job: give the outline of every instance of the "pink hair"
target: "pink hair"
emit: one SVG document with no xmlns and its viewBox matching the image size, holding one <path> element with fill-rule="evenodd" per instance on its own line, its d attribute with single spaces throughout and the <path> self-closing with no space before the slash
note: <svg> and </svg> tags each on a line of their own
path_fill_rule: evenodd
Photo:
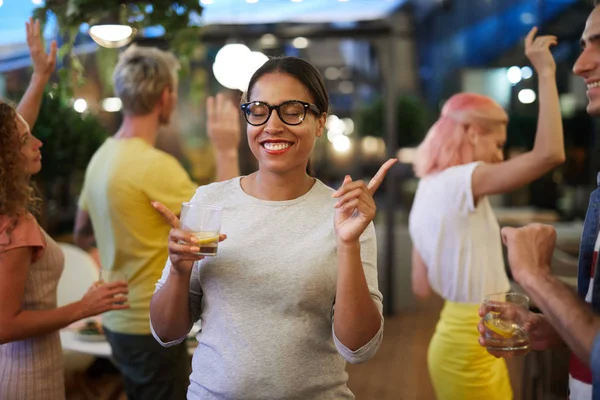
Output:
<svg viewBox="0 0 600 400">
<path fill-rule="evenodd" d="M 487 96 L 471 93 L 460 93 L 451 97 L 444 105 L 440 117 L 430 129 L 422 143 L 418 146 L 414 167 L 415 174 L 421 178 L 433 173 L 441 171 L 449 167 L 463 164 L 473 161 L 473 147 L 467 136 L 467 129 L 469 125 L 474 125 L 480 128 L 485 132 L 495 125 L 501 123 L 507 123 L 508 119 L 506 112 L 493 100 Z"/>
</svg>

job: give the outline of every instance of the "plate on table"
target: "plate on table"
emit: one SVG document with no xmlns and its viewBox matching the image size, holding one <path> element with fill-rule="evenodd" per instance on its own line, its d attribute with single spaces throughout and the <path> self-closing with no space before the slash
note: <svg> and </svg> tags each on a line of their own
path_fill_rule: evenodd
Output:
<svg viewBox="0 0 600 400">
<path fill-rule="evenodd" d="M 103 332 L 102 327 L 99 322 L 93 319 L 85 321 L 85 324 L 75 330 L 76 338 L 81 341 L 90 342 L 97 342 L 106 341 L 106 338 Z"/>
<path fill-rule="evenodd" d="M 106 341 L 106 338 L 104 334 L 90 334 L 78 332 L 76 332 L 76 338 L 81 341 L 88 342 L 102 342 Z"/>
</svg>

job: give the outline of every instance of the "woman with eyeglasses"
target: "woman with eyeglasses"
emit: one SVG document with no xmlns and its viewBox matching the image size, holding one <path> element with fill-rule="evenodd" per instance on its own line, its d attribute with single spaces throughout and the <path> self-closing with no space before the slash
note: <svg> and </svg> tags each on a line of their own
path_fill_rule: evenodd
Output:
<svg viewBox="0 0 600 400">
<path fill-rule="evenodd" d="M 356 364 L 370 359 L 379 347 L 383 333 L 382 297 L 377 285 L 376 240 L 372 221 L 375 215 L 374 193 L 396 160 L 388 160 L 368 185 L 347 176 L 336 192 L 305 172 L 316 140 L 323 134 L 329 103 L 323 80 L 316 69 L 300 58 L 286 57 L 270 59 L 252 77 L 241 108 L 246 120 L 248 144 L 259 164 L 258 171 L 249 175 L 199 188 L 191 201 L 223 207 L 222 235 L 217 256 L 204 258 L 195 254 L 199 249 L 190 233 L 179 229 L 179 220 L 161 204 L 153 204 L 172 225 L 169 241 L 169 258 L 151 303 L 151 325 L 156 339 L 166 347 L 183 341 L 195 321 L 202 319 L 202 330 L 197 337 L 199 343 L 193 357 L 188 399 L 354 399 L 347 385 L 346 361 Z"/>
</svg>

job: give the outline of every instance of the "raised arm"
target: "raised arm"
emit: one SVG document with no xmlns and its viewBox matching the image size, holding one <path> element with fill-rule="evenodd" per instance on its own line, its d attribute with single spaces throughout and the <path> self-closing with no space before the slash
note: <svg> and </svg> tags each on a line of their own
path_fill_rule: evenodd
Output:
<svg viewBox="0 0 600 400">
<path fill-rule="evenodd" d="M 238 148 L 241 136 L 241 128 L 238 111 L 231 101 L 227 100 L 223 94 L 219 93 L 216 97 L 209 97 L 207 100 L 207 134 L 213 146 L 216 165 L 216 181 L 223 181 L 231 179 L 240 175 L 238 156 Z"/>
<path fill-rule="evenodd" d="M 39 113 L 45 87 L 49 79 L 55 68 L 56 62 L 57 45 L 55 41 L 52 41 L 49 54 L 45 53 L 42 35 L 40 29 L 40 23 L 38 19 L 34 22 L 31 17 L 26 24 L 26 30 L 27 42 L 29 49 L 33 67 L 33 73 L 28 87 L 23 97 L 17 107 L 18 113 L 22 115 L 32 129 Z"/>
<path fill-rule="evenodd" d="M 472 181 L 473 194 L 476 199 L 485 195 L 510 192 L 527 184 L 539 178 L 556 166 L 564 162 L 565 158 L 562 122 L 555 74 L 556 68 L 555 62 L 550 51 L 550 46 L 556 45 L 557 39 L 553 36 L 541 36 L 534 39 L 538 28 L 532 28 L 525 40 L 525 50 L 538 75 L 538 88 L 539 110 L 537 130 L 533 150 L 501 163 L 491 164 L 480 164 L 474 171 Z"/>
</svg>

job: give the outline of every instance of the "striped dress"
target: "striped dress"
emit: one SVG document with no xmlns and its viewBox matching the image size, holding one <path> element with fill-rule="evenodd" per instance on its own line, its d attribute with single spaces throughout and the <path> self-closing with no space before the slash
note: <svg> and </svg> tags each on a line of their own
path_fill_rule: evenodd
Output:
<svg viewBox="0 0 600 400">
<path fill-rule="evenodd" d="M 0 346 L 0 400 L 57 400 L 65 398 L 63 357 L 59 333 L 54 332 L 41 336 L 7 343 Z M 28 271 L 22 302 L 22 310 L 47 310 L 56 308 L 57 284 L 63 269 L 64 259 L 60 248 L 39 226 L 32 216 L 22 217 L 8 236 L 6 232 L 6 217 L 0 217 L 0 253 L 12 248 L 27 246 L 35 247 L 34 259 Z"/>
</svg>

